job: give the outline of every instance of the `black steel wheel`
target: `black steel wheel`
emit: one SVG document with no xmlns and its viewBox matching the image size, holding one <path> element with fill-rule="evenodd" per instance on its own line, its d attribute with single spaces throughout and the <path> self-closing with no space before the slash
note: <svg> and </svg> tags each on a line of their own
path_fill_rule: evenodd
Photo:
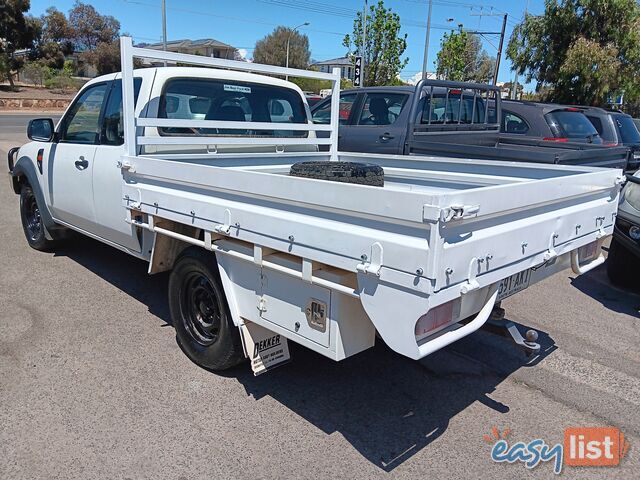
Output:
<svg viewBox="0 0 640 480">
<path fill-rule="evenodd" d="M 244 359 L 239 330 L 232 321 L 223 287 L 218 272 L 215 256 L 200 248 L 192 247 L 185 250 L 176 261 L 170 276 L 168 293 L 171 316 L 178 342 L 189 358 L 202 367 L 213 370 L 224 370 L 234 366 Z"/>
<path fill-rule="evenodd" d="M 31 186 L 26 184 L 22 186 L 20 194 L 20 211 L 23 230 L 28 244 L 34 249 L 43 251 L 50 250 L 56 243 L 52 240 L 47 240 L 45 232 L 45 227 L 42 218 L 40 205 L 38 203 L 37 198 Z"/>
</svg>

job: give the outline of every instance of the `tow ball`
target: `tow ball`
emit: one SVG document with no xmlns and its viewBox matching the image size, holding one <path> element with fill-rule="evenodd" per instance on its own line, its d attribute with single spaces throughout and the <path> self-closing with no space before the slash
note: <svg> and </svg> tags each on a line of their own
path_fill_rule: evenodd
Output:
<svg viewBox="0 0 640 480">
<path fill-rule="evenodd" d="M 536 342 L 538 338 L 538 332 L 532 329 L 527 330 L 524 338 L 521 334 L 517 326 L 511 321 L 505 320 L 505 310 L 497 304 L 494 308 L 489 319 L 485 325 L 491 331 L 505 336 L 509 336 L 514 343 L 524 351 L 527 356 L 531 356 L 539 352 L 541 346 Z"/>
</svg>

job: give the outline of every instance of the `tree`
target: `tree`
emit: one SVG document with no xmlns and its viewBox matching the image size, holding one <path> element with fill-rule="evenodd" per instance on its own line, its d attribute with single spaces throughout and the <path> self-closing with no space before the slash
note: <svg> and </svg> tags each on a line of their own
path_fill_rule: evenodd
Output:
<svg viewBox="0 0 640 480">
<path fill-rule="evenodd" d="M 33 47 L 33 43 L 36 36 L 38 26 L 32 17 L 24 16 L 31 6 L 29 0 L 4 0 L 0 6 L 0 77 L 7 78 L 12 88 L 14 87 L 13 72 L 20 70 L 24 63 L 24 59 L 15 55 L 16 51 L 23 49 L 29 49 Z"/>
<path fill-rule="evenodd" d="M 495 64 L 495 58 L 490 57 L 482 47 L 480 39 L 477 35 L 466 32 L 459 28 L 459 30 L 445 33 L 441 41 L 441 48 L 437 55 L 436 70 L 437 75 L 446 79 L 456 81 L 467 81 L 485 83 L 492 77 Z"/>
<path fill-rule="evenodd" d="M 118 20 L 113 17 L 99 14 L 93 6 L 77 1 L 69 12 L 69 17 L 68 21 L 75 50 L 80 52 L 93 51 L 101 43 L 105 43 L 110 44 L 118 39 L 120 28 L 120 24 Z"/>
<path fill-rule="evenodd" d="M 343 45 L 348 48 L 352 59 L 357 56 L 364 56 L 364 86 L 399 84 L 399 72 L 408 64 L 409 58 L 401 59 L 407 47 L 407 35 L 401 36 L 400 31 L 401 26 L 399 15 L 384 7 L 384 0 L 379 0 L 378 4 L 370 6 L 369 12 L 366 16 L 366 44 L 363 46 L 363 17 L 362 12 L 358 12 L 354 21 L 352 36 L 348 34 L 343 38 Z"/>
<path fill-rule="evenodd" d="M 289 67 L 305 69 L 308 67 L 310 59 L 309 41 L 307 36 L 284 26 L 278 26 L 273 32 L 256 42 L 253 58 L 253 62 L 279 66 L 286 66 L 286 59 L 287 41 L 290 37 L 289 44 Z"/>
<path fill-rule="evenodd" d="M 633 101 L 640 98 L 640 7 L 635 0 L 545 0 L 545 14 L 540 16 L 527 15 L 523 21 L 515 27 L 507 48 L 507 54 L 518 73 L 525 76 L 527 82 L 537 81 L 536 91 L 546 91 L 545 99 L 565 103 L 604 105 L 609 94 L 625 92 L 625 100 Z"/>
</svg>

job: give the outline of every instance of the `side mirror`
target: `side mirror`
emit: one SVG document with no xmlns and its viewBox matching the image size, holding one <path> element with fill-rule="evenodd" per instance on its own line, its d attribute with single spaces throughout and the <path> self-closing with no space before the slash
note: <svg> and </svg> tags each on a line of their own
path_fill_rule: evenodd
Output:
<svg viewBox="0 0 640 480">
<path fill-rule="evenodd" d="M 54 126 L 52 118 L 37 118 L 29 121 L 27 129 L 27 137 L 31 140 L 48 142 L 52 140 L 54 136 Z"/>
</svg>

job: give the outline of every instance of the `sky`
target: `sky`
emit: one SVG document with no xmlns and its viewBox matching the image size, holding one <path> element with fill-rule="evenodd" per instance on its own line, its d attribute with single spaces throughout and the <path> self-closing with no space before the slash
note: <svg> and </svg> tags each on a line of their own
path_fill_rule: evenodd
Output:
<svg viewBox="0 0 640 480">
<path fill-rule="evenodd" d="M 317 61 L 344 56 L 348 51 L 341 45 L 344 35 L 352 32 L 355 12 L 363 8 L 365 0 L 167 0 L 167 40 L 212 38 L 234 46 L 250 59 L 256 42 L 279 25 L 294 27 L 309 21 L 310 25 L 299 29 L 309 37 L 312 60 Z M 542 13 L 544 9 L 543 0 L 433 0 L 432 13 L 432 26 L 428 59 L 428 70 L 432 71 L 443 33 L 462 24 L 465 29 L 487 32 L 500 32 L 504 13 L 508 14 L 505 47 L 513 27 L 522 19 L 525 9 L 534 14 Z M 160 42 L 162 37 L 161 0 L 84 0 L 92 5 L 102 14 L 112 15 L 121 22 L 121 31 L 132 35 L 135 42 Z M 404 55 L 410 61 L 400 75 L 406 81 L 421 71 L 424 52 L 428 0 L 386 0 L 384 5 L 400 15 L 403 33 L 407 34 L 408 47 Z M 37 16 L 53 5 L 66 14 L 73 5 L 75 0 L 31 0 L 31 14 Z M 483 44 L 489 55 L 496 56 L 500 35 L 483 35 Z M 513 80 L 514 74 L 504 52 L 498 80 L 504 82 Z M 370 5 L 378 0 L 369 0 Z"/>
</svg>

